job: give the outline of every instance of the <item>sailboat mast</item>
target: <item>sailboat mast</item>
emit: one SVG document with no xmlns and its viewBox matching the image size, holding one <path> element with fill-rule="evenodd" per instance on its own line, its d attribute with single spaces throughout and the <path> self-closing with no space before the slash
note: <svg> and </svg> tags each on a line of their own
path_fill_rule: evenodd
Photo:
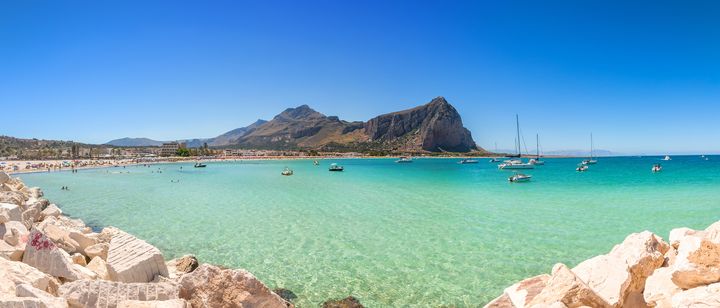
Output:
<svg viewBox="0 0 720 308">
<path fill-rule="evenodd" d="M 593 153 L 594 155 L 593 150 L 594 152 L 593 145 L 593 135 L 591 132 L 591 147 L 590 158 L 592 161 L 593 157 Z"/>
<path fill-rule="evenodd" d="M 539 160 L 540 157 L 539 152 L 539 134 L 536 134 L 536 143 L 537 159 Z"/>
<path fill-rule="evenodd" d="M 517 113 L 516 115 L 516 123 L 517 141 L 517 145 L 518 155 L 521 156 L 520 136 L 519 131 L 519 117 Z"/>
</svg>

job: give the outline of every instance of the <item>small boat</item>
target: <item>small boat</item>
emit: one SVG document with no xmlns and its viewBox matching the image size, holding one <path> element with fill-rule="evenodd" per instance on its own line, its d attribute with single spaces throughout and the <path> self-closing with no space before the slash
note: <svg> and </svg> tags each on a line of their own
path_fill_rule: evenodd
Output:
<svg viewBox="0 0 720 308">
<path fill-rule="evenodd" d="M 508 157 L 516 157 L 519 159 L 513 159 L 507 160 L 503 163 L 497 166 L 500 169 L 534 169 L 534 165 L 527 163 L 523 163 L 519 158 L 522 156 L 520 142 L 519 119 L 518 115 L 516 113 L 516 129 L 517 137 L 516 142 L 517 150 L 517 154 L 513 155 L 509 155 Z"/>
<path fill-rule="evenodd" d="M 461 164 L 477 164 L 479 161 L 475 159 L 463 159 L 457 163 Z"/>
<path fill-rule="evenodd" d="M 316 160 L 314 160 L 313 164 L 315 165 L 313 166 L 318 166 L 319 164 L 320 163 Z"/>
<path fill-rule="evenodd" d="M 204 168 L 208 165 L 198 162 L 195 165 L 194 163 L 194 168 Z"/>
<path fill-rule="evenodd" d="M 399 157 L 401 158 L 395 161 L 397 163 L 411 163 L 413 162 L 412 158 L 403 156 L 404 157 Z"/>
<path fill-rule="evenodd" d="M 501 161 L 497 158 L 492 158 L 488 161 L 491 163 L 499 162 Z"/>
<path fill-rule="evenodd" d="M 592 165 L 597 163 L 597 160 L 593 160 L 592 159 L 588 160 L 584 160 L 582 161 L 582 165 Z"/>
<path fill-rule="evenodd" d="M 544 165 L 545 163 L 544 161 L 540 160 L 539 161 L 539 157 L 538 159 L 530 159 L 528 163 L 534 165 Z"/>
<path fill-rule="evenodd" d="M 593 136 L 591 132 L 591 143 L 590 158 L 586 160 L 583 160 L 582 164 L 585 165 L 592 165 L 597 164 L 597 160 L 593 159 L 594 150 L 593 141 Z"/>
<path fill-rule="evenodd" d="M 284 176 L 288 176 L 293 175 L 293 170 L 292 170 L 287 167 L 285 167 L 285 169 L 280 173 Z"/>
<path fill-rule="evenodd" d="M 337 165 L 336 163 L 332 163 L 331 165 L 330 163 L 329 171 L 344 171 L 344 167 L 342 166 Z"/>
<path fill-rule="evenodd" d="M 654 164 L 651 170 L 652 170 L 653 173 L 656 173 L 662 171 L 662 166 L 659 164 Z"/>
<path fill-rule="evenodd" d="M 543 165 L 546 163 L 540 159 L 539 142 L 539 136 L 540 135 L 536 134 L 536 158 L 532 159 L 529 160 L 529 163 L 533 165 Z"/>
<path fill-rule="evenodd" d="M 523 174 L 519 173 L 516 173 L 508 178 L 509 182 L 513 183 L 520 182 L 527 182 L 531 180 L 532 176 L 530 175 Z"/>
<path fill-rule="evenodd" d="M 580 172 L 584 172 L 588 170 L 590 168 L 587 165 L 583 164 L 579 165 L 576 169 L 576 171 Z"/>
<path fill-rule="evenodd" d="M 670 161 L 671 159 L 671 157 L 667 155 L 661 160 L 666 161 Z"/>
</svg>

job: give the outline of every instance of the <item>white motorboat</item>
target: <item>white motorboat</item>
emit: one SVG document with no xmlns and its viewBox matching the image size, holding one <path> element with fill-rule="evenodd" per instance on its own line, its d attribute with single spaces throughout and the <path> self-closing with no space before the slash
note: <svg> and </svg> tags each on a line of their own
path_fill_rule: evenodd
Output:
<svg viewBox="0 0 720 308">
<path fill-rule="evenodd" d="M 498 166 L 499 169 L 534 169 L 534 165 L 533 164 L 520 162 L 514 160 L 510 162 L 506 162 L 499 165 Z"/>
<path fill-rule="evenodd" d="M 404 157 L 401 157 L 397 160 L 394 162 L 399 163 L 411 163 L 413 162 L 412 158 L 403 156 Z"/>
<path fill-rule="evenodd" d="M 586 165 L 582 164 L 576 168 L 576 171 L 580 172 L 584 172 L 588 170 L 590 168 Z"/>
<path fill-rule="evenodd" d="M 534 169 L 534 165 L 529 163 L 525 163 L 520 159 L 521 155 L 521 141 L 519 129 L 519 117 L 516 113 L 516 129 L 517 137 L 516 141 L 517 149 L 517 154 L 510 156 L 511 157 L 517 157 L 517 159 L 514 158 L 509 160 L 504 161 L 502 164 L 498 165 L 498 169 Z"/>
<path fill-rule="evenodd" d="M 284 176 L 290 176 L 294 174 L 293 170 L 292 170 L 287 167 L 285 167 L 285 169 L 280 173 Z"/>
<path fill-rule="evenodd" d="M 331 165 L 330 163 L 329 171 L 333 171 L 336 172 L 340 171 L 344 171 L 344 167 L 342 166 L 337 165 L 336 163 L 332 163 Z"/>
<path fill-rule="evenodd" d="M 516 173 L 508 178 L 509 182 L 514 183 L 523 182 L 527 182 L 531 180 L 532 176 L 530 175 L 523 174 L 519 173 Z"/>
<path fill-rule="evenodd" d="M 499 162 L 501 161 L 497 158 L 491 158 L 489 161 L 490 163 Z"/>
<path fill-rule="evenodd" d="M 653 173 L 661 172 L 662 170 L 662 166 L 659 164 L 654 164 L 651 170 L 652 170 Z"/>
<path fill-rule="evenodd" d="M 457 163 L 461 164 L 477 164 L 479 161 L 475 159 L 463 159 Z"/>
<path fill-rule="evenodd" d="M 666 161 L 670 161 L 671 159 L 671 157 L 667 155 L 661 160 Z"/>
</svg>

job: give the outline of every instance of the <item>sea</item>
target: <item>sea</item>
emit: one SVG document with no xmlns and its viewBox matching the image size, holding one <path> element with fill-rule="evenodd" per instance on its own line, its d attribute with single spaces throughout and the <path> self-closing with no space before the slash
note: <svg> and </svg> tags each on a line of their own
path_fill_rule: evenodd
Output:
<svg viewBox="0 0 720 308">
<path fill-rule="evenodd" d="M 657 157 L 602 157 L 584 173 L 575 170 L 581 158 L 545 158 L 545 165 L 520 172 L 533 175 L 528 183 L 510 183 L 507 178 L 513 174 L 482 158 L 477 164 L 459 164 L 456 158 L 417 158 L 411 163 L 395 163 L 395 159 L 321 159 L 316 167 L 311 160 L 238 160 L 207 163 L 207 168 L 193 168 L 193 163 L 176 163 L 80 170 L 18 175 L 29 185 L 42 187 L 46 197 L 73 218 L 79 218 L 98 231 L 107 226 L 117 226 L 157 246 L 169 260 L 192 252 L 202 262 L 247 269 L 270 287 L 291 290 L 297 307 L 317 307 L 327 299 L 354 296 L 367 307 L 478 307 L 499 296 L 506 287 L 523 278 L 549 272 L 555 263 L 564 263 L 571 267 L 590 257 L 607 252 L 631 233 L 649 230 L 666 239 L 671 229 L 684 226 L 701 230 L 720 219 L 720 156 L 675 156 L 669 162 Z M 344 172 L 328 172 L 330 162 L 344 166 Z M 651 166 L 661 162 L 664 171 L 652 174 Z M 280 175 L 285 166 L 295 171 L 293 176 Z"/>
</svg>

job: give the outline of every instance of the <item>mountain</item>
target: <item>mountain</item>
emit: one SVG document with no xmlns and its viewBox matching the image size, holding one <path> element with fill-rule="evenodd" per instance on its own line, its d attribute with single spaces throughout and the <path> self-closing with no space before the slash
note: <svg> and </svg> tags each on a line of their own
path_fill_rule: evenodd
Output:
<svg viewBox="0 0 720 308">
<path fill-rule="evenodd" d="M 212 138 L 208 144 L 211 146 L 227 146 L 232 144 L 236 142 L 240 138 L 253 131 L 258 127 L 263 124 L 268 122 L 264 120 L 260 119 L 255 122 L 245 127 L 234 129 L 214 138 Z"/>
<path fill-rule="evenodd" d="M 162 145 L 163 141 L 159 141 L 146 138 L 133 138 L 125 137 L 127 138 L 116 139 L 108 142 L 104 144 L 108 145 L 126 147 L 135 147 L 154 146 L 158 146 Z"/>
<path fill-rule="evenodd" d="M 460 115 L 443 97 L 437 97 L 427 104 L 410 109 L 381 115 L 364 122 L 357 121 L 353 122 L 344 121 L 335 116 L 327 116 L 314 110 L 306 105 L 287 109 L 269 121 L 260 125 L 237 140 L 232 146 L 244 148 L 291 149 L 302 148 L 332 150 L 361 151 L 379 150 L 386 151 L 425 152 L 464 152 L 480 150 L 474 142 L 469 131 L 463 127 Z"/>
</svg>

